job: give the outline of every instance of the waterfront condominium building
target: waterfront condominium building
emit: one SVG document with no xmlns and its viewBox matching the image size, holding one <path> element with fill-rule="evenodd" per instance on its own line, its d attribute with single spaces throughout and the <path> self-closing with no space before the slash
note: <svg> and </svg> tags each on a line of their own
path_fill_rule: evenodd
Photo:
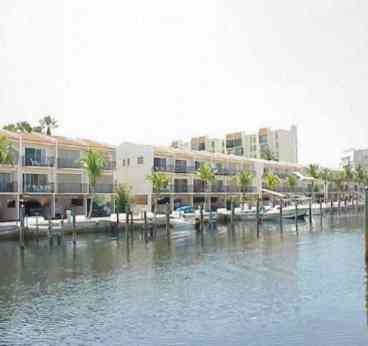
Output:
<svg viewBox="0 0 368 346">
<path fill-rule="evenodd" d="M 344 152 L 341 158 L 340 167 L 342 168 L 345 166 L 349 166 L 352 168 L 358 168 L 356 167 L 361 166 L 364 168 L 368 168 L 368 149 L 351 149 L 344 151 Z"/>
<path fill-rule="evenodd" d="M 129 185 L 137 205 L 147 205 L 150 211 L 154 197 L 158 197 L 170 203 L 172 210 L 175 205 L 182 204 L 197 206 L 204 201 L 206 194 L 211 193 L 210 204 L 213 208 L 224 207 L 227 197 L 240 195 L 241 191 L 235 182 L 234 176 L 242 170 L 248 169 L 254 172 L 254 179 L 247 192 L 259 193 L 262 188 L 262 181 L 265 170 L 269 170 L 281 176 L 297 172 L 304 173 L 304 167 L 297 164 L 251 159 L 240 156 L 209 152 L 178 149 L 170 147 L 160 147 L 128 143 L 124 143 L 117 147 L 117 160 L 116 179 L 118 183 L 125 183 Z M 152 186 L 146 177 L 153 171 L 165 172 L 171 180 L 166 188 L 158 194 L 153 192 Z M 205 162 L 210 164 L 215 174 L 216 180 L 207 188 L 199 178 L 196 173 L 200 165 Z"/>
<path fill-rule="evenodd" d="M 12 143 L 13 155 L 13 165 L 0 165 L 0 220 L 12 220 L 19 219 L 19 202 L 23 199 L 26 214 L 32 215 L 36 212 L 45 216 L 51 213 L 51 217 L 57 217 L 63 215 L 65 210 L 74 209 L 77 214 L 85 214 L 90 200 L 90 187 L 87 174 L 81 165 L 80 160 L 83 153 L 90 149 L 99 150 L 105 157 L 105 165 L 102 176 L 98 177 L 95 191 L 98 195 L 111 198 L 113 190 L 113 172 L 115 164 L 115 147 L 88 140 L 71 139 L 59 136 L 49 136 L 37 133 L 16 133 L 0 130 L 0 135 L 5 135 Z"/>
</svg>

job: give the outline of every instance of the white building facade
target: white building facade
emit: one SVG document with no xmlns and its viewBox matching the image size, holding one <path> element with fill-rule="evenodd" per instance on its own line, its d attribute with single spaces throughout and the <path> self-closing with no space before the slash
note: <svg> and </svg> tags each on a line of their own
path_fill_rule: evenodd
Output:
<svg viewBox="0 0 368 346">
<path fill-rule="evenodd" d="M 242 192 L 235 182 L 234 176 L 244 169 L 251 170 L 254 175 L 253 181 L 246 192 L 257 195 L 262 191 L 263 175 L 267 169 L 278 175 L 286 175 L 305 171 L 302 165 L 252 159 L 239 156 L 201 151 L 183 150 L 167 147 L 159 147 L 128 143 L 124 143 L 117 147 L 117 160 L 116 177 L 117 183 L 127 184 L 130 188 L 137 205 L 148 205 L 148 209 L 151 210 L 153 198 L 158 196 L 153 191 L 151 184 L 146 177 L 154 171 L 158 171 L 167 174 L 170 180 L 169 185 L 165 190 L 160 192 L 159 197 L 166 200 L 166 203 L 170 203 L 172 210 L 177 205 L 191 205 L 195 207 L 204 202 L 206 196 L 210 196 L 210 207 L 218 208 L 224 206 L 226 199 L 232 196 L 240 196 Z M 216 179 L 210 186 L 206 187 L 198 177 L 196 173 L 202 163 L 208 163 L 214 171 Z"/>
</svg>

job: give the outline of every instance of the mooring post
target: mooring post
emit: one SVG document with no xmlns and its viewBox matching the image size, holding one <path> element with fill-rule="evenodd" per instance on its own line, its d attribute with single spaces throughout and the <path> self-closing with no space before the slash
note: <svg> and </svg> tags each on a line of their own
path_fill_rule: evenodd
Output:
<svg viewBox="0 0 368 346">
<path fill-rule="evenodd" d="M 260 202 L 259 197 L 257 197 L 256 212 L 256 216 L 257 232 L 257 238 L 259 237 L 260 225 Z"/>
<path fill-rule="evenodd" d="M 368 231 L 368 187 L 366 187 L 365 190 L 365 217 L 366 231 Z"/>
<path fill-rule="evenodd" d="M 53 237 L 52 230 L 51 212 L 51 208 L 49 211 L 48 220 L 48 235 L 49 239 L 51 236 L 51 238 Z"/>
<path fill-rule="evenodd" d="M 295 201 L 295 220 L 296 232 L 298 232 L 298 203 L 299 202 Z"/>
<path fill-rule="evenodd" d="M 311 227 L 312 225 L 312 199 L 313 198 L 309 199 L 309 223 Z"/>
<path fill-rule="evenodd" d="M 283 232 L 283 201 L 284 200 L 280 199 L 280 232 Z"/>
<path fill-rule="evenodd" d="M 203 231 L 204 227 L 204 215 L 203 208 L 204 210 L 203 204 L 201 204 L 200 209 L 200 230 Z"/>
<path fill-rule="evenodd" d="M 147 227 L 147 211 L 145 210 L 143 215 L 144 219 L 144 238 L 146 242 L 147 239 L 147 230 L 148 232 Z"/>
<path fill-rule="evenodd" d="M 118 226 L 120 222 L 119 217 L 119 208 L 118 207 L 114 207 L 116 208 L 116 222 Z"/>
<path fill-rule="evenodd" d="M 231 210 L 230 219 L 231 225 L 233 224 L 234 220 L 234 207 L 233 198 L 231 198 L 231 206 L 230 204 Z"/>
<path fill-rule="evenodd" d="M 40 214 L 36 213 L 36 240 L 39 241 L 39 215 Z"/>
<path fill-rule="evenodd" d="M 170 235 L 170 207 L 169 203 L 167 203 L 166 208 L 166 230 L 167 236 L 169 239 Z"/>
<path fill-rule="evenodd" d="M 330 210 L 332 214 L 333 212 L 333 198 L 331 197 L 330 206 Z"/>
<path fill-rule="evenodd" d="M 73 228 L 73 232 L 72 237 L 73 245 L 76 245 L 76 218 L 75 211 L 76 210 L 72 209 L 72 218 Z"/>
<path fill-rule="evenodd" d="M 19 236 L 20 248 L 22 252 L 25 248 L 24 239 L 24 217 L 25 215 L 24 210 L 24 206 L 25 205 L 21 204 L 20 213 L 19 232 Z"/>
</svg>

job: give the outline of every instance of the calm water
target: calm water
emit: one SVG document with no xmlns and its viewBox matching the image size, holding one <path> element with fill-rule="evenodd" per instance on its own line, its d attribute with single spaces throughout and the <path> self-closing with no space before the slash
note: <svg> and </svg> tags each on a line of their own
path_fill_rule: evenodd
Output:
<svg viewBox="0 0 368 346">
<path fill-rule="evenodd" d="M 202 237 L 190 230 L 173 231 L 171 242 L 164 239 L 146 243 L 138 238 L 130 242 L 114 239 L 109 235 L 94 235 L 81 237 L 74 251 L 70 239 L 65 239 L 65 245 L 50 247 L 48 241 L 28 243 L 24 258 L 20 254 L 17 243 L 0 243 L 0 345 L 255 345 L 368 345 L 367 308 L 367 283 L 364 257 L 365 243 L 362 220 L 343 216 L 332 221 L 334 225 L 328 225 L 326 219 L 323 231 L 317 225 L 311 233 L 307 225 L 301 225 L 297 236 L 293 224 L 286 226 L 282 236 L 276 225 L 265 225 L 258 240 L 254 225 L 237 225 L 234 230 L 223 227 L 206 231 Z"/>
</svg>

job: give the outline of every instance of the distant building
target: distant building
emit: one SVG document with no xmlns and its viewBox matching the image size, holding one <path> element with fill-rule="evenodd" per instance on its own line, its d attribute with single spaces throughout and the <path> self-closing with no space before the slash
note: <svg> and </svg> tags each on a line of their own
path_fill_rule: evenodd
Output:
<svg viewBox="0 0 368 346">
<path fill-rule="evenodd" d="M 173 142 L 172 140 L 171 146 L 172 148 L 184 150 L 190 150 L 190 144 L 189 142 L 185 142 L 182 140 L 174 140 Z"/>
<path fill-rule="evenodd" d="M 198 137 L 195 137 L 191 138 L 190 144 L 191 150 L 198 151 L 205 151 L 215 153 L 225 153 L 225 141 L 222 139 L 214 138 L 210 138 L 207 136 L 202 136 Z"/>
<path fill-rule="evenodd" d="M 254 134 L 247 134 L 244 132 L 236 132 L 225 135 L 226 153 L 249 158 L 260 158 L 260 150 L 258 136 Z"/>
<path fill-rule="evenodd" d="M 298 147 L 297 130 L 296 126 L 292 126 L 290 130 L 278 129 L 280 130 L 272 130 L 269 128 L 260 128 L 257 134 L 247 134 L 243 132 L 230 133 L 225 136 L 226 146 L 226 152 L 229 154 L 244 156 L 248 158 L 262 158 L 262 153 L 268 149 L 278 161 L 294 163 L 298 163 Z"/>
<path fill-rule="evenodd" d="M 344 152 L 341 158 L 340 167 L 349 166 L 352 168 L 355 168 L 360 165 L 361 166 L 365 168 L 368 168 L 368 149 L 349 149 Z"/>
<path fill-rule="evenodd" d="M 243 131 L 225 134 L 225 139 L 213 138 L 206 136 L 193 137 L 189 143 L 181 141 L 176 141 L 172 142 L 171 147 L 177 149 L 200 151 L 204 151 L 214 153 L 223 153 L 255 159 L 261 159 L 266 150 L 270 152 L 275 159 L 282 162 L 298 163 L 298 146 L 297 127 L 293 125 L 289 130 L 282 129 L 274 130 L 267 128 L 261 128 L 257 133 L 249 134 Z"/>
</svg>

